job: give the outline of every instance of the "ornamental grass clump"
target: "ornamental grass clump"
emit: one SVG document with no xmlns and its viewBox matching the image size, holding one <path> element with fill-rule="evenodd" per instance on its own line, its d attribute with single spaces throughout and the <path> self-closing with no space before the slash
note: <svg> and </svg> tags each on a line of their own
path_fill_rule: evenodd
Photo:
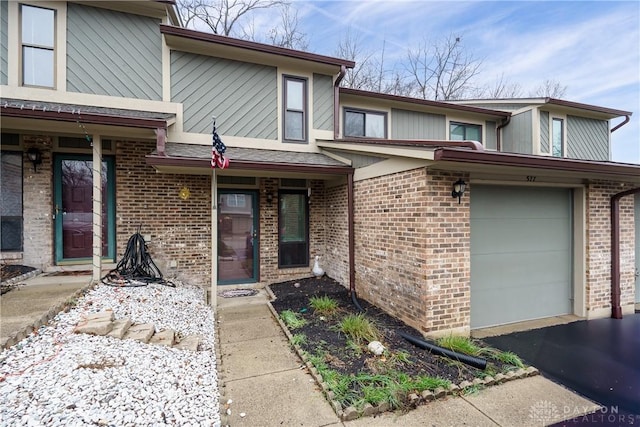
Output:
<svg viewBox="0 0 640 427">
<path fill-rule="evenodd" d="M 286 310 L 279 314 L 281 318 L 285 324 L 289 329 L 296 329 L 302 327 L 306 324 L 306 320 L 299 317 L 299 315 L 291 310 Z"/>
<path fill-rule="evenodd" d="M 311 297 L 309 301 L 310 306 L 314 309 L 314 311 L 321 315 L 329 316 L 335 314 L 338 310 L 338 305 L 337 301 L 327 296 L 322 296 L 320 297 Z"/>
<path fill-rule="evenodd" d="M 380 339 L 381 334 L 375 324 L 371 321 L 362 313 L 347 315 L 339 322 L 338 327 L 340 331 L 346 335 L 357 344 L 361 344 L 364 342 L 376 341 Z"/>
</svg>

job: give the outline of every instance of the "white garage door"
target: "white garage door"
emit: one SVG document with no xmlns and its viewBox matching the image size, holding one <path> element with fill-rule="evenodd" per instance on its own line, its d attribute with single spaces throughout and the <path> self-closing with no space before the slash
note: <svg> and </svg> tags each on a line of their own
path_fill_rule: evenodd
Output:
<svg viewBox="0 0 640 427">
<path fill-rule="evenodd" d="M 483 185 L 472 185 L 471 193 L 471 328 L 479 328 L 570 313 L 572 308 L 572 190 L 558 188 L 514 187 Z"/>
</svg>

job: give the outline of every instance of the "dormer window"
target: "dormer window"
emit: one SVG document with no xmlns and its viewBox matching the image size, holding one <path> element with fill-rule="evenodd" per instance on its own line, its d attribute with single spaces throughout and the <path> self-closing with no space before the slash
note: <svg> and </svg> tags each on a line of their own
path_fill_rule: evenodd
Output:
<svg viewBox="0 0 640 427">
<path fill-rule="evenodd" d="M 22 82 L 24 86 L 54 87 L 55 16 L 55 10 L 27 5 L 21 5 L 21 38 Z"/>
<path fill-rule="evenodd" d="M 344 137 L 350 137 L 386 138 L 386 113 L 373 111 L 345 108 L 344 113 Z"/>
<path fill-rule="evenodd" d="M 462 123 L 454 122 L 450 122 L 450 140 L 459 141 L 473 141 L 482 142 L 482 126 L 480 125 Z"/>
</svg>

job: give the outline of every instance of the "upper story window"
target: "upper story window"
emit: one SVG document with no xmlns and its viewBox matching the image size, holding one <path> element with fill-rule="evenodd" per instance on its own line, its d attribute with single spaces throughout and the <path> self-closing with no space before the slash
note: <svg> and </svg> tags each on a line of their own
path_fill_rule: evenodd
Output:
<svg viewBox="0 0 640 427">
<path fill-rule="evenodd" d="M 450 122 L 450 140 L 462 141 L 462 140 L 482 142 L 482 126 L 480 125 L 469 124 L 454 122 Z"/>
<path fill-rule="evenodd" d="M 284 76 L 284 103 L 285 107 L 284 122 L 284 140 L 288 141 L 303 142 L 307 141 L 307 128 L 306 124 L 307 120 L 307 79 L 299 78 L 288 76 Z"/>
<path fill-rule="evenodd" d="M 55 10 L 27 5 L 21 5 L 21 44 L 22 66 L 22 84 L 26 86 L 54 87 Z"/>
<path fill-rule="evenodd" d="M 344 136 L 349 137 L 359 137 L 382 138 L 386 138 L 386 113 L 345 108 L 344 113 Z"/>
<path fill-rule="evenodd" d="M 552 118 L 552 139 L 551 144 L 552 152 L 552 156 L 557 157 L 564 157 L 564 120 L 559 118 Z"/>
</svg>

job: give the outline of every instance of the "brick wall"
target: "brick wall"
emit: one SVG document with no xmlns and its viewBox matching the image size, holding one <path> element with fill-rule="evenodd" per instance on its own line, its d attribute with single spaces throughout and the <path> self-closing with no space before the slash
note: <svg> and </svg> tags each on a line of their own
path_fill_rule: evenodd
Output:
<svg viewBox="0 0 640 427">
<path fill-rule="evenodd" d="M 451 196 L 452 185 L 460 177 L 467 178 L 464 174 L 431 171 L 422 168 L 355 182 L 356 287 L 358 295 L 426 334 L 437 335 L 445 332 L 468 333 L 470 318 L 470 227 L 468 194 L 460 205 Z"/>
<path fill-rule="evenodd" d="M 328 187 L 326 191 L 326 250 L 322 265 L 328 275 L 346 287 L 349 286 L 348 215 L 348 210 L 347 187 L 345 183 L 341 185 Z"/>
<path fill-rule="evenodd" d="M 122 256 L 128 239 L 141 227 L 141 234 L 152 236 L 148 245 L 151 256 L 166 277 L 172 277 L 205 287 L 210 286 L 211 274 L 211 179 L 209 175 L 189 175 L 156 173 L 152 167 L 145 164 L 145 156 L 155 148 L 155 142 L 129 141 L 117 141 L 116 176 L 116 196 L 117 260 Z M 190 192 L 190 197 L 186 200 L 179 198 L 179 191 L 186 186 Z M 176 261 L 176 268 L 168 266 L 171 261 Z"/>
<path fill-rule="evenodd" d="M 52 265 L 54 258 L 53 235 L 53 215 L 52 202 L 53 198 L 52 167 L 52 138 L 45 136 L 24 135 L 23 141 L 25 153 L 30 147 L 37 147 L 42 152 L 42 164 L 38 165 L 36 173 L 33 169 L 33 165 L 25 154 L 23 158 L 23 257 L 21 263 L 38 268 L 44 268 Z"/>
<path fill-rule="evenodd" d="M 601 309 L 611 309 L 611 211 L 610 206 L 611 196 L 635 186 L 603 181 L 593 181 L 587 186 L 586 199 L 586 215 L 587 219 L 586 230 L 586 306 L 588 314 L 599 311 L 606 315 Z M 634 200 L 631 195 L 620 200 L 620 238 L 621 306 L 634 304 L 635 287 L 634 218 Z"/>
</svg>

